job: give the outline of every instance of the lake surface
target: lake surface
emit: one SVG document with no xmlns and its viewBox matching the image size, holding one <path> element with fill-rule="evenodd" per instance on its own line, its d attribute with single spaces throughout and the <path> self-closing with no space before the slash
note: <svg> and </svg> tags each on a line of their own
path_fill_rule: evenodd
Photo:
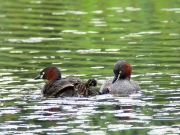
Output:
<svg viewBox="0 0 180 135">
<path fill-rule="evenodd" d="M 161 0 L 156 1 L 134 0 L 121 1 L 117 0 L 110 1 L 106 0 L 91 0 L 87 1 L 79 0 L 74 1 L 68 0 L 15 0 L 2 0 L 0 7 L 0 112 L 0 134 L 27 134 L 31 135 L 36 134 L 46 134 L 50 135 L 55 134 L 86 135 L 146 135 L 166 135 L 171 134 L 175 135 L 180 134 L 180 46 L 180 1 L 176 0 L 171 0 L 167 1 Z M 47 66 L 52 65 L 57 66 L 61 71 L 63 76 L 73 75 L 78 77 L 84 82 L 91 78 L 98 80 L 98 87 L 94 88 L 98 90 L 104 81 L 113 75 L 112 69 L 116 61 L 123 59 L 128 61 L 133 68 L 132 79 L 138 82 L 141 88 L 141 93 L 123 97 L 109 94 L 86 98 L 43 98 L 41 94 L 41 88 L 45 82 L 44 80 L 34 80 L 41 70 Z"/>
</svg>

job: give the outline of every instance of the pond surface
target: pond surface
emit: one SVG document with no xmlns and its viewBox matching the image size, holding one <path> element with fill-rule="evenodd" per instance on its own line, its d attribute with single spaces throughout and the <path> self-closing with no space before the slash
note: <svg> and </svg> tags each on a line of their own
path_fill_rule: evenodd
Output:
<svg viewBox="0 0 180 135">
<path fill-rule="evenodd" d="M 0 102 L 0 134 L 64 134 L 81 135 L 85 134 L 92 135 L 143 135 L 147 134 L 149 135 L 180 134 L 180 58 L 179 54 L 180 50 L 180 1 L 176 0 L 167 1 L 161 0 L 156 1 L 134 0 L 119 1 L 117 0 L 110 1 L 106 0 L 91 0 L 87 1 L 79 0 L 74 1 L 66 0 L 24 0 L 2 0 L 0 7 Z M 123 97 L 108 94 L 85 98 L 42 98 L 40 88 L 46 83 L 42 80 L 33 80 L 44 67 L 51 65 L 57 66 L 61 71 L 63 76 L 71 75 L 79 77 L 84 82 L 91 78 L 98 80 L 98 87 L 94 88 L 98 90 L 104 81 L 108 78 L 113 76 L 112 69 L 116 60 L 127 60 L 133 68 L 132 79 L 138 82 L 141 88 L 141 93 Z"/>
</svg>

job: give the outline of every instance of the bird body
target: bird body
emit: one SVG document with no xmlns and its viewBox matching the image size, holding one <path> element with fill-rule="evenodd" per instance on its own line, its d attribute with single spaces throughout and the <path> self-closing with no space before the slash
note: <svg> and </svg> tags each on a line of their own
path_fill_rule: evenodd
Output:
<svg viewBox="0 0 180 135">
<path fill-rule="evenodd" d="M 114 71 L 114 78 L 111 78 L 106 81 L 105 82 L 101 87 L 100 90 L 101 93 L 119 94 L 131 94 L 135 93 L 140 90 L 138 83 L 131 79 L 132 68 L 131 67 L 129 63 L 124 60 L 120 60 L 119 62 L 118 60 L 114 66 L 113 73 Z"/>
<path fill-rule="evenodd" d="M 76 96 L 77 94 L 75 90 L 74 85 L 76 85 L 82 81 L 78 78 L 61 78 L 61 73 L 59 69 L 56 67 L 50 66 L 45 68 L 40 72 L 40 74 L 35 79 L 35 80 L 40 79 L 47 79 L 48 81 L 43 87 L 41 91 L 42 95 L 45 97 L 50 97 L 48 96 L 57 97 L 62 97 L 64 96 L 69 97 Z"/>
<path fill-rule="evenodd" d="M 97 85 L 97 81 L 94 79 L 90 79 L 85 83 L 77 83 L 79 84 L 75 85 L 75 89 L 77 89 L 77 93 L 80 95 L 83 95 L 85 97 L 98 95 L 101 93 L 97 91 L 92 89 L 92 87 L 98 86 Z"/>
</svg>

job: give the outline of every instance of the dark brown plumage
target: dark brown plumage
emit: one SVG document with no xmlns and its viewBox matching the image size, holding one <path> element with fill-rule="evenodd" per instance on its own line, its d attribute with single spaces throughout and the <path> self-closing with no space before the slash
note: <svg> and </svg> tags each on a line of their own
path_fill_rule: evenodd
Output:
<svg viewBox="0 0 180 135">
<path fill-rule="evenodd" d="M 77 92 L 75 90 L 74 85 L 81 83 L 81 80 L 77 78 L 61 78 L 61 73 L 59 69 L 56 67 L 51 66 L 44 68 L 40 73 L 35 79 L 47 79 L 48 81 L 43 87 L 41 93 L 42 91 L 43 96 L 48 97 L 50 96 L 55 97 L 60 97 L 64 96 L 69 97 L 76 96 L 77 94 Z"/>
</svg>

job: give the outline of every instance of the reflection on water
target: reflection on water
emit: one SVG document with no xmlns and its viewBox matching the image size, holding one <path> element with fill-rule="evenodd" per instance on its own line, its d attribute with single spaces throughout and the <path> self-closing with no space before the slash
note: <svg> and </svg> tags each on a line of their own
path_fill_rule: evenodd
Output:
<svg viewBox="0 0 180 135">
<path fill-rule="evenodd" d="M 134 1 L 128 0 L 120 3 L 118 0 L 110 1 L 91 1 L 84 3 L 84 1 L 37 1 L 29 0 L 23 1 L 19 0 L 17 5 L 14 1 L 4 1 L 0 6 L 0 57 L 0 126 L 1 134 L 93 134 L 138 134 L 177 134 L 180 132 L 179 127 L 179 93 L 180 89 L 179 60 L 179 16 L 180 10 L 178 1 L 165 1 L 161 0 L 157 1 Z M 40 89 L 44 84 L 44 80 L 34 81 L 33 79 L 40 70 L 49 65 L 56 65 L 61 71 L 63 76 L 72 75 L 80 77 L 84 81 L 94 77 L 98 82 L 97 91 L 103 82 L 108 78 L 113 76 L 112 69 L 115 61 L 124 59 L 132 65 L 133 71 L 132 78 L 139 83 L 142 90 L 140 94 L 134 95 L 127 97 L 119 97 L 115 95 L 100 95 L 88 98 L 42 98 Z"/>
</svg>

